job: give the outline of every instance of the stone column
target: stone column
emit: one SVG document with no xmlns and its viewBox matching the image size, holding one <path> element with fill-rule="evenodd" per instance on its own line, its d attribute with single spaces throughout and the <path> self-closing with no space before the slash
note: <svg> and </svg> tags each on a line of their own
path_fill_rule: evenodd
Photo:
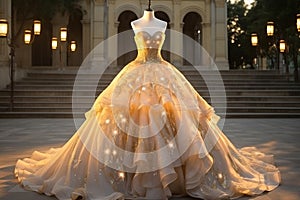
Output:
<svg viewBox="0 0 300 200">
<path fill-rule="evenodd" d="M 82 44 L 83 44 L 82 48 L 83 54 L 83 58 L 84 58 L 89 54 L 91 50 L 90 41 L 90 25 L 91 27 L 90 19 L 88 18 L 84 18 L 81 20 L 82 26 Z"/>
<path fill-rule="evenodd" d="M 182 67 L 183 63 L 183 60 L 181 56 L 178 56 L 181 55 L 183 56 L 183 38 L 176 34 L 177 35 L 175 35 L 171 33 L 170 38 L 171 36 L 170 45 L 170 50 L 171 50 L 175 51 L 180 55 L 177 55 L 173 54 L 175 52 L 171 52 L 171 57 L 170 59 L 173 64 L 177 67 Z M 173 11 L 174 15 L 173 16 L 174 18 L 170 20 L 173 21 L 170 25 L 172 30 L 177 31 L 181 33 L 183 33 L 183 25 L 181 21 L 181 17 L 180 12 L 181 1 L 179 0 L 173 0 Z"/>
<path fill-rule="evenodd" d="M 216 48 L 216 11 L 215 0 L 211 0 L 210 5 L 210 18 L 211 28 L 210 26 L 211 30 L 210 33 L 211 37 L 211 41 L 210 39 L 211 44 L 210 46 L 211 48 L 209 52 L 211 57 L 212 57 L 214 61 L 215 60 Z"/>
<path fill-rule="evenodd" d="M 109 26 L 108 34 L 108 38 L 109 38 L 117 34 L 118 34 L 118 28 L 119 22 L 116 21 L 116 18 L 119 16 L 115 16 L 115 0 L 109 0 L 108 3 L 108 28 Z M 113 62 L 110 66 L 114 68 L 117 67 L 117 60 L 118 48 L 118 44 L 117 37 L 113 37 L 117 40 L 113 40 L 111 39 L 109 40 L 108 49 L 108 58 L 107 56 L 108 62 Z"/>
<path fill-rule="evenodd" d="M 7 44 L 7 42 L 5 38 L 0 38 L 0 88 L 2 88 L 6 87 L 7 83 L 8 85 L 10 80 L 9 73 L 9 48 Z M 0 1 L 0 18 L 3 19 L 7 19 L 9 24 L 11 24 L 11 0 L 4 0 Z"/>
<path fill-rule="evenodd" d="M 229 70 L 228 58 L 227 51 L 228 46 L 227 41 L 227 20 L 226 22 L 227 17 L 227 13 L 226 2 L 223 0 L 216 0 L 216 48 L 215 46 L 216 51 L 215 58 L 215 62 L 220 70 Z"/>
<path fill-rule="evenodd" d="M 98 44 L 104 40 L 104 32 L 106 27 L 104 21 L 104 8 L 105 10 L 104 3 L 106 2 L 99 0 L 94 0 L 91 6 L 91 48 L 95 50 L 93 50 L 92 61 L 92 66 L 90 67 L 97 67 L 106 62 L 105 59 L 105 50 L 106 49 L 97 47 L 98 48 L 94 49 Z"/>
</svg>

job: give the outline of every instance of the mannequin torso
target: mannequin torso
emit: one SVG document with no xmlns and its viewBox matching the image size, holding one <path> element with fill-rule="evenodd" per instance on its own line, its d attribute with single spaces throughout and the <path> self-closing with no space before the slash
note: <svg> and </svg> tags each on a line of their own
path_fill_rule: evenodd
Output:
<svg viewBox="0 0 300 200">
<path fill-rule="evenodd" d="M 164 33 L 166 29 L 167 25 L 167 22 L 157 19 L 154 15 L 154 11 L 149 11 L 145 10 L 143 16 L 140 18 L 136 20 L 131 22 L 131 25 L 133 29 L 135 34 L 141 31 L 147 32 L 148 34 L 152 35 L 159 31 L 163 32 Z"/>
</svg>

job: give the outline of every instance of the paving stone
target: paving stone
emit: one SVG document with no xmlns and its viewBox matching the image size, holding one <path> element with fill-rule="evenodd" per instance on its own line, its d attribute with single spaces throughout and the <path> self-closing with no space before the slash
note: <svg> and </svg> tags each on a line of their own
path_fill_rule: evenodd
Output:
<svg viewBox="0 0 300 200">
<path fill-rule="evenodd" d="M 239 200 L 300 200 L 300 144 L 299 140 L 300 136 L 300 119 L 226 119 L 223 130 L 230 140 L 238 147 L 251 146 L 255 146 L 260 150 L 269 154 L 274 154 L 275 161 L 281 172 L 282 176 L 282 183 L 278 188 L 271 192 L 267 192 L 261 195 L 254 197 L 243 197 Z M 18 185 L 13 173 L 15 163 L 18 158 L 29 157 L 34 150 L 44 151 L 52 147 L 58 147 L 64 144 L 73 134 L 76 130 L 72 119 L 0 119 L 0 200 L 55 200 L 56 198 L 38 194 L 34 192 L 26 191 Z M 195 198 L 184 197 L 186 198 L 172 198 L 172 200 L 191 200 Z"/>
</svg>

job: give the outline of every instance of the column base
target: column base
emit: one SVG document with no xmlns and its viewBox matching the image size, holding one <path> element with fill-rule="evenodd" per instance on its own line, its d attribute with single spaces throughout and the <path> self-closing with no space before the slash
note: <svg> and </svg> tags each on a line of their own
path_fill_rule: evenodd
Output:
<svg viewBox="0 0 300 200">
<path fill-rule="evenodd" d="M 216 58 L 215 60 L 215 64 L 216 64 L 219 70 L 229 70 L 229 64 L 227 59 L 223 58 Z"/>
</svg>

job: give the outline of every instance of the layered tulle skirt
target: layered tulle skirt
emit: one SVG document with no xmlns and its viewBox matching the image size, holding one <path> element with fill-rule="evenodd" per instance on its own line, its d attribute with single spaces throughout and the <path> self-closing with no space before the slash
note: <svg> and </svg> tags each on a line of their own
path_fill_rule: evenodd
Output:
<svg viewBox="0 0 300 200">
<path fill-rule="evenodd" d="M 190 196 L 203 199 L 219 199 L 234 198 L 244 195 L 253 195 L 272 190 L 280 184 L 280 172 L 273 164 L 273 157 L 260 152 L 254 147 L 238 149 L 233 145 L 217 126 L 218 118 L 211 106 L 207 104 L 182 75 L 172 66 L 166 62 L 156 63 L 140 64 L 132 62 L 123 69 L 108 87 L 98 97 L 93 106 L 86 114 L 86 120 L 69 141 L 60 148 L 52 149 L 43 153 L 37 151 L 33 153 L 31 157 L 20 160 L 16 163 L 15 173 L 22 185 L 27 189 L 49 195 L 54 195 L 59 199 L 76 199 L 80 197 L 86 199 L 114 200 L 121 199 L 166 199 L 172 196 Z"/>
</svg>

